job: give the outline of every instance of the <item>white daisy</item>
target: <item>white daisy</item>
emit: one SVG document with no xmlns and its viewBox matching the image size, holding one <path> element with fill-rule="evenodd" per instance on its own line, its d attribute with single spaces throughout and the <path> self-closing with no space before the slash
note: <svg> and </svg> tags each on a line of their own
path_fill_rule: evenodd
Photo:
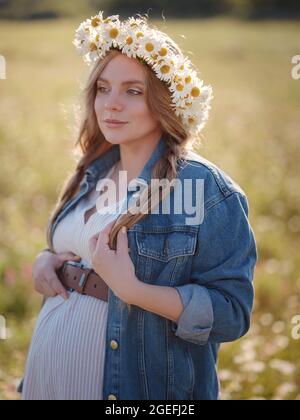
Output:
<svg viewBox="0 0 300 420">
<path fill-rule="evenodd" d="M 128 57 L 133 58 L 131 57 L 136 58 L 137 56 L 137 50 L 138 48 L 134 38 L 133 34 L 129 33 L 126 33 L 125 37 L 124 35 L 124 40 L 122 44 L 122 53 L 126 54 Z"/>
<path fill-rule="evenodd" d="M 172 98 L 173 98 L 177 101 L 179 101 L 185 98 L 190 95 L 191 89 L 192 84 L 191 86 L 192 81 L 189 79 L 187 75 L 183 77 L 175 76 L 175 77 L 171 84 L 170 89 L 172 93 Z"/>
<path fill-rule="evenodd" d="M 172 83 L 173 78 L 174 76 L 174 72 L 176 72 L 176 65 L 175 61 L 173 57 L 167 57 L 163 60 L 160 60 L 158 63 L 153 65 L 153 68 L 158 78 L 163 81 Z"/>
<path fill-rule="evenodd" d="M 208 102 L 210 102 L 213 98 L 213 90 L 211 86 L 202 86 L 201 89 L 201 95 L 197 98 L 195 98 L 195 104 L 201 106 L 199 105 L 204 105 Z"/>
<path fill-rule="evenodd" d="M 114 21 L 108 21 L 102 25 L 103 29 L 101 30 L 104 41 L 104 43 L 109 45 L 112 46 L 117 47 L 119 41 L 122 42 L 122 30 L 121 23 L 117 21 L 113 22 Z"/>
<path fill-rule="evenodd" d="M 135 30 L 144 26 L 145 26 L 146 28 L 147 24 L 146 18 L 138 18 L 130 17 L 132 18 L 128 18 L 124 23 L 125 26 L 132 30 Z"/>
<path fill-rule="evenodd" d="M 151 31 L 147 32 L 146 32 L 144 36 L 139 39 L 139 46 L 141 53 L 145 59 L 151 60 L 153 59 L 152 57 L 153 55 L 157 55 L 160 49 L 160 42 L 159 40 L 152 31 L 150 32 Z"/>
</svg>

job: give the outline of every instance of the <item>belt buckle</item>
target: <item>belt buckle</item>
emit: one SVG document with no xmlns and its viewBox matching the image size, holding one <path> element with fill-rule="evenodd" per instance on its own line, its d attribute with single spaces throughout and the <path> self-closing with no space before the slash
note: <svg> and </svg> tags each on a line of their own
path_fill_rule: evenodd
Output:
<svg viewBox="0 0 300 420">
<path fill-rule="evenodd" d="M 78 289 L 75 289 L 78 293 L 84 295 L 84 289 L 87 282 L 89 276 L 93 270 L 92 268 L 88 268 L 84 266 L 85 265 L 79 262 L 69 261 L 67 261 L 66 264 L 68 264 L 72 266 L 80 267 L 81 269 L 85 269 L 89 270 L 87 272 L 82 274 L 79 281 L 78 285 Z"/>
<path fill-rule="evenodd" d="M 80 279 L 79 284 L 79 289 L 77 291 L 78 293 L 83 294 L 84 294 L 84 289 L 87 282 L 89 276 L 93 270 L 92 267 L 91 269 L 87 269 L 89 270 L 85 273 L 83 273 Z"/>
<path fill-rule="evenodd" d="M 66 261 L 65 264 L 75 266 L 77 266 L 81 268 L 84 268 L 84 264 L 80 263 L 81 262 L 71 261 Z"/>
<path fill-rule="evenodd" d="M 87 272 L 89 273 L 83 273 L 79 281 L 79 288 L 78 290 L 73 288 L 69 289 L 70 292 L 74 292 L 75 290 L 79 293 L 84 295 L 83 291 L 89 275 L 91 273 Z M 69 265 L 81 268 L 81 269 L 85 269 L 84 264 L 74 261 L 67 261 L 63 264 L 65 265 Z"/>
</svg>

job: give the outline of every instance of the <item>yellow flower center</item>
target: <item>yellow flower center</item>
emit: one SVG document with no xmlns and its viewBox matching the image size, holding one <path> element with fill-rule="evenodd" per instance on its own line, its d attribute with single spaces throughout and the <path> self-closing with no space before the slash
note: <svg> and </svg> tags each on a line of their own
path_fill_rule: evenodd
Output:
<svg viewBox="0 0 300 420">
<path fill-rule="evenodd" d="M 167 65 L 165 65 L 161 67 L 161 73 L 164 74 L 168 74 L 170 71 L 170 67 Z"/>
<path fill-rule="evenodd" d="M 127 36 L 126 43 L 126 44 L 131 45 L 133 43 L 133 39 L 130 35 L 128 38 Z"/>
<path fill-rule="evenodd" d="M 93 27 L 97 27 L 99 25 L 100 21 L 101 20 L 97 17 L 95 18 L 93 18 L 91 22 L 91 24 Z"/>
<path fill-rule="evenodd" d="M 188 120 L 189 124 L 193 124 L 195 122 L 194 118 L 190 117 Z"/>
<path fill-rule="evenodd" d="M 166 56 L 168 54 L 168 50 L 165 48 L 161 48 L 160 52 L 159 50 L 159 55 L 162 56 Z"/>
<path fill-rule="evenodd" d="M 152 56 L 153 60 L 157 61 L 156 60 L 158 59 L 158 55 L 157 54 L 153 54 Z"/>
<path fill-rule="evenodd" d="M 178 92 L 179 91 L 180 92 L 184 90 L 184 86 L 182 84 L 178 84 L 176 88 Z"/>
<path fill-rule="evenodd" d="M 97 45 L 93 42 L 91 43 L 90 44 L 90 51 L 96 51 L 97 49 Z"/>
<path fill-rule="evenodd" d="M 195 97 L 199 97 L 201 92 L 200 93 L 200 89 L 198 87 L 194 87 L 191 92 L 191 96 L 197 98 Z"/>
<path fill-rule="evenodd" d="M 188 84 L 189 82 L 190 84 L 192 80 L 191 76 L 189 76 L 185 78 L 185 82 Z"/>
<path fill-rule="evenodd" d="M 109 18 L 107 18 L 102 22 L 106 24 L 107 23 L 111 22 L 111 19 Z"/>
<path fill-rule="evenodd" d="M 182 78 L 180 76 L 176 75 L 175 75 L 174 79 L 176 83 L 177 82 L 182 81 Z"/>
<path fill-rule="evenodd" d="M 151 43 L 147 43 L 145 46 L 146 51 L 150 53 L 154 50 L 154 45 Z"/>
<path fill-rule="evenodd" d="M 97 43 L 98 41 L 99 43 L 100 37 L 100 36 L 98 33 L 95 39 Z"/>
<path fill-rule="evenodd" d="M 136 35 L 137 39 L 138 38 L 144 37 L 144 34 L 142 32 L 138 32 Z"/>
<path fill-rule="evenodd" d="M 116 28 L 112 28 L 109 32 L 110 37 L 113 39 L 117 38 L 117 37 L 119 34 L 119 30 Z"/>
</svg>

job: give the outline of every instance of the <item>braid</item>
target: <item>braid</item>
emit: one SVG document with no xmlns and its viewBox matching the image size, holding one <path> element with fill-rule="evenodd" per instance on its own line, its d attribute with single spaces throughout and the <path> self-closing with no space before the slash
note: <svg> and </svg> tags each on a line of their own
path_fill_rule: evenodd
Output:
<svg viewBox="0 0 300 420">
<path fill-rule="evenodd" d="M 169 195 L 169 188 L 167 187 L 162 191 L 156 187 L 151 189 L 149 185 L 141 194 L 139 198 L 140 212 L 136 214 L 131 213 L 131 209 L 129 208 L 127 213 L 119 216 L 112 228 L 110 233 L 109 242 L 110 248 L 116 250 L 117 244 L 117 236 L 122 227 L 125 226 L 129 229 L 148 215 L 159 204 Z M 158 179 L 160 180 L 167 179 L 172 183 L 177 176 L 178 171 L 177 166 L 178 160 L 184 157 L 186 153 L 185 145 L 175 143 L 174 139 L 171 139 L 166 142 L 167 147 L 164 156 L 154 165 L 152 172 L 152 179 Z M 130 311 L 132 305 L 127 304 L 128 310 Z"/>
</svg>

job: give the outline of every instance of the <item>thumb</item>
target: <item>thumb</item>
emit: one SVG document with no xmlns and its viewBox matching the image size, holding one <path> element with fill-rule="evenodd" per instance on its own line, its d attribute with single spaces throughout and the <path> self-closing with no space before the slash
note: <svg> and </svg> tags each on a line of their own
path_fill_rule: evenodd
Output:
<svg viewBox="0 0 300 420">
<path fill-rule="evenodd" d="M 93 254 L 95 251 L 97 245 L 99 234 L 98 232 L 97 234 L 96 234 L 91 237 L 90 238 L 88 242 L 88 243 L 90 254 Z"/>
<path fill-rule="evenodd" d="M 126 226 L 123 226 L 118 233 L 117 242 L 117 254 L 128 254 L 128 239 L 127 230 Z"/>
<path fill-rule="evenodd" d="M 51 286 L 52 288 L 55 292 L 66 300 L 69 298 L 68 292 L 63 285 L 59 279 L 56 274 L 51 277 Z"/>
<path fill-rule="evenodd" d="M 62 261 L 69 261 L 67 260 L 76 261 L 80 261 L 81 259 L 81 257 L 71 252 L 68 252 L 60 254 L 60 257 Z"/>
</svg>

